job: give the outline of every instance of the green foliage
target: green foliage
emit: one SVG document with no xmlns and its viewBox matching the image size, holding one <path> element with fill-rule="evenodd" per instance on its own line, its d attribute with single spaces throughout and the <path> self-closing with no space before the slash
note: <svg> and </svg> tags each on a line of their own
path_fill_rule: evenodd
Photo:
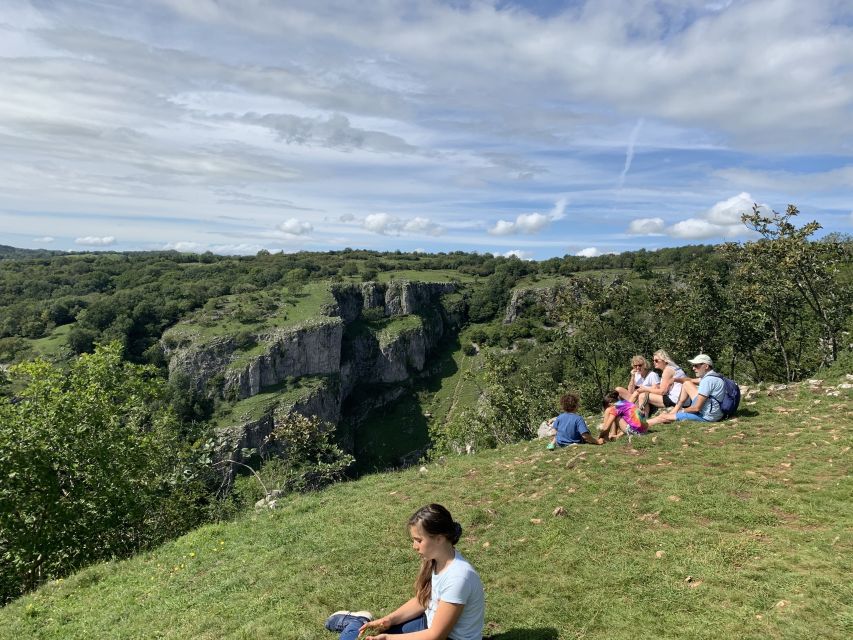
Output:
<svg viewBox="0 0 853 640">
<path fill-rule="evenodd" d="M 95 560 L 128 553 L 163 540 L 198 524 L 202 513 L 198 501 L 201 490 L 199 468 L 177 440 L 175 418 L 162 407 L 162 386 L 153 376 L 153 369 L 124 362 L 118 344 L 97 347 L 94 354 L 81 356 L 65 371 L 40 359 L 12 367 L 11 376 L 25 385 L 14 399 L 0 398 L 0 551 L 0 599 L 11 598 L 49 578 L 59 576 Z"/>
<path fill-rule="evenodd" d="M 431 430 L 436 452 L 457 452 L 472 448 L 477 449 L 489 448 L 530 438 L 534 435 L 540 422 L 553 414 L 558 387 L 553 378 L 536 366 L 520 364 L 512 355 L 489 351 L 484 354 L 483 367 L 478 377 L 482 384 L 480 398 L 474 406 L 468 406 L 449 418 L 447 422 L 433 426 Z"/>
<path fill-rule="evenodd" d="M 469 317 L 472 322 L 485 322 L 491 320 L 504 310 L 509 301 L 512 289 L 521 278 L 535 271 L 536 267 L 528 262 L 524 262 L 516 258 L 498 262 L 493 274 L 489 275 L 482 284 L 474 289 L 469 302 Z"/>
<path fill-rule="evenodd" d="M 354 461 L 352 456 L 343 452 L 334 441 L 335 427 L 314 416 L 307 416 L 285 409 L 274 416 L 275 426 L 267 441 L 266 450 L 279 459 L 274 487 L 284 491 L 302 491 L 317 490 L 329 484 L 343 479 L 345 472 Z"/>
<path fill-rule="evenodd" d="M 564 360 L 564 369 L 570 384 L 580 392 L 582 404 L 587 408 L 597 410 L 602 397 L 607 391 L 624 382 L 622 378 L 627 363 L 633 353 L 650 353 L 656 348 L 653 343 L 656 322 L 648 310 L 648 300 L 644 289 L 630 286 L 620 280 L 607 284 L 599 280 L 583 278 L 578 280 L 579 299 L 575 292 L 567 293 L 562 305 L 564 322 L 557 347 Z"/>
</svg>

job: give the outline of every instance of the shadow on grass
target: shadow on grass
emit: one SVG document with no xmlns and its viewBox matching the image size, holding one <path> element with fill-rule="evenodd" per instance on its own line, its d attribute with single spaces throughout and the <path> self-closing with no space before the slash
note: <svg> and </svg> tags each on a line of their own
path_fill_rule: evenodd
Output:
<svg viewBox="0 0 853 640">
<path fill-rule="evenodd" d="M 741 409 L 739 407 L 736 416 L 746 418 L 757 417 L 755 416 L 761 415 L 757 411 L 750 409 Z"/>
<path fill-rule="evenodd" d="M 484 636 L 484 640 L 557 640 L 559 636 L 558 631 L 552 628 L 540 628 L 536 629 L 512 629 L 506 632 L 490 636 Z"/>
</svg>

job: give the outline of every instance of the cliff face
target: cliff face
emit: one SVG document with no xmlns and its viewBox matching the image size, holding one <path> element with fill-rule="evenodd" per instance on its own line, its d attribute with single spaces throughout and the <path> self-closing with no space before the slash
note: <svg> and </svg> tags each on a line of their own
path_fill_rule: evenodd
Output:
<svg viewBox="0 0 853 640">
<path fill-rule="evenodd" d="M 455 291 L 456 287 L 453 283 L 434 283 L 400 282 L 385 283 L 369 282 L 358 284 L 333 285 L 331 291 L 336 303 L 326 312 L 331 316 L 339 316 L 347 323 L 353 322 L 367 309 L 380 310 L 382 315 L 388 317 L 418 314 L 438 308 L 440 296 Z"/>
<path fill-rule="evenodd" d="M 239 352 L 235 338 L 231 336 L 222 336 L 204 344 L 177 349 L 170 355 L 169 376 L 183 375 L 192 381 L 196 390 L 239 400 L 256 395 L 265 387 L 275 385 L 289 376 L 295 377 L 338 372 L 340 365 L 340 346 L 344 323 L 338 318 L 321 318 L 295 327 L 258 334 L 255 338 L 258 344 L 263 345 L 259 354 L 248 357 Z"/>
<path fill-rule="evenodd" d="M 221 336 L 201 344 L 183 344 L 172 348 L 169 365 L 170 377 L 185 375 L 196 389 L 234 401 L 251 398 L 289 378 L 305 376 L 335 374 L 338 384 L 324 385 L 285 407 L 270 406 L 265 415 L 220 429 L 222 444 L 220 458 L 239 459 L 241 448 L 259 448 L 274 427 L 273 415 L 294 412 L 318 416 L 331 423 L 339 423 L 343 401 L 360 385 L 403 383 L 415 372 L 423 371 L 431 352 L 450 328 L 462 321 L 460 307 L 457 303 L 449 313 L 442 304 L 442 296 L 455 292 L 455 285 L 448 283 L 369 283 L 332 286 L 333 303 L 324 308 L 324 315 L 292 327 L 269 330 L 252 336 L 253 346 L 248 350 L 238 348 L 237 336 Z"/>
<path fill-rule="evenodd" d="M 230 366 L 224 372 L 223 395 L 240 400 L 257 395 L 262 389 L 276 384 L 288 377 L 337 373 L 340 368 L 340 346 L 343 333 L 343 321 L 331 318 L 295 329 L 286 329 L 258 336 L 259 342 L 268 345 L 264 353 L 250 359 L 240 367 Z"/>
<path fill-rule="evenodd" d="M 559 303 L 567 297 L 579 300 L 580 296 L 576 288 L 570 284 L 562 284 L 548 287 L 538 287 L 520 288 L 513 291 L 510 302 L 507 306 L 503 322 L 505 324 L 510 324 L 530 310 L 534 310 L 540 317 L 544 316 L 551 323 L 559 323 L 558 311 Z"/>
</svg>

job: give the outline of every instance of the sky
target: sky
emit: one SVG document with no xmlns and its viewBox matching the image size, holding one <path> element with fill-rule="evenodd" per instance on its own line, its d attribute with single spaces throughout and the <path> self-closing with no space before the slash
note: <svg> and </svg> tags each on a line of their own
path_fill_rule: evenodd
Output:
<svg viewBox="0 0 853 640">
<path fill-rule="evenodd" d="M 751 239 L 739 216 L 756 205 L 780 212 L 795 203 L 802 223 L 816 219 L 827 232 L 853 233 L 853 4 L 847 0 L 518 0 L 372 0 L 363 4 L 345 0 L 3 0 L 0 9 L 0 245 L 77 251 L 170 249 L 227 254 L 353 248 L 431 252 L 472 251 L 534 259 Z"/>
</svg>

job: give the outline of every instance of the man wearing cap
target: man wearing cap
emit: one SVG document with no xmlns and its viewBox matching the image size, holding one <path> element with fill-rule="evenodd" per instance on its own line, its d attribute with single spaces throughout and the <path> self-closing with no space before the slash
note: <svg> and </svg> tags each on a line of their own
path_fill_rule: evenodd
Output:
<svg viewBox="0 0 853 640">
<path fill-rule="evenodd" d="M 707 375 L 713 372 L 713 362 L 710 356 L 701 353 L 689 361 L 698 377 L 677 379 L 674 381 L 683 383 L 679 400 L 669 413 L 664 413 L 650 420 L 649 425 L 673 422 L 677 420 L 688 420 L 704 422 L 715 422 L 720 420 L 723 416 L 721 405 L 725 390 L 723 379 L 717 375 Z M 689 397 L 692 403 L 687 407 L 683 406 Z"/>
</svg>

